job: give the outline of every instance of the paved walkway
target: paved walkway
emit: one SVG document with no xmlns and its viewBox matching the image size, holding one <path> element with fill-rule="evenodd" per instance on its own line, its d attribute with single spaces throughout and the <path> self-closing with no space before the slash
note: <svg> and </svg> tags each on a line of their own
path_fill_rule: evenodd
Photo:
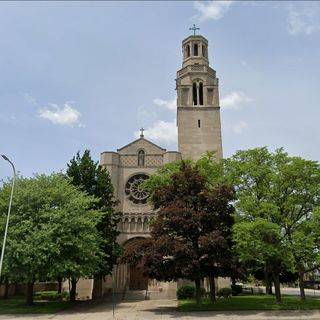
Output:
<svg viewBox="0 0 320 320">
<path fill-rule="evenodd" d="M 164 320 L 170 319 L 191 320 L 197 319 L 204 320 L 274 320 L 306 320 L 304 319 L 320 320 L 320 311 L 264 311 L 212 312 L 203 312 L 181 313 L 176 310 L 176 301 L 168 300 L 148 300 L 150 301 L 128 302 L 122 302 L 116 306 L 115 318 L 113 318 L 112 306 L 108 303 L 104 303 L 88 308 L 81 307 L 54 315 L 0 316 L 0 320 L 8 320 L 12 319 L 19 320 L 102 320 Z"/>
</svg>

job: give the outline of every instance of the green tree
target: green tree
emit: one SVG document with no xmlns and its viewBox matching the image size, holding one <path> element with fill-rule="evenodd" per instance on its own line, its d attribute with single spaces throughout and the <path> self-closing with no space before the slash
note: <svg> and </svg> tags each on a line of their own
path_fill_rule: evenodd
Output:
<svg viewBox="0 0 320 320">
<path fill-rule="evenodd" d="M 281 229 L 278 225 L 257 217 L 254 221 L 245 221 L 239 222 L 234 225 L 234 238 L 236 250 L 238 253 L 242 262 L 247 263 L 254 261 L 257 266 L 268 266 L 266 272 L 271 272 L 274 280 L 276 299 L 279 304 L 281 302 L 280 283 L 280 274 L 284 267 L 291 266 L 292 261 L 290 260 L 291 256 L 288 252 L 287 247 L 282 243 Z"/>
<path fill-rule="evenodd" d="M 105 258 L 100 249 L 102 239 L 96 228 L 102 214 L 97 210 L 92 209 L 96 200 L 74 187 L 66 177 L 61 174 L 53 174 L 49 176 L 37 175 L 32 178 L 21 178 L 17 179 L 5 257 L 5 274 L 11 281 L 25 283 L 27 284 L 27 302 L 30 306 L 33 302 L 33 286 L 36 281 L 51 280 L 62 274 L 65 278 L 77 279 L 81 277 L 87 277 L 95 273 L 101 261 Z M 6 212 L 8 190 L 11 183 L 5 183 L 0 191 L 0 212 Z M 75 301 L 75 292 L 71 291 L 70 299 Z"/>
<path fill-rule="evenodd" d="M 320 194 L 320 171 L 318 162 L 303 159 L 299 157 L 291 157 L 280 148 L 273 153 L 265 147 L 243 151 L 239 151 L 233 156 L 225 161 L 225 168 L 229 181 L 235 185 L 237 198 L 236 207 L 237 217 L 236 221 L 240 223 L 244 221 L 251 222 L 261 218 L 280 228 L 282 245 L 286 245 L 287 249 L 292 255 L 294 267 L 299 273 L 301 298 L 304 299 L 303 275 L 309 268 L 310 264 L 315 266 L 314 262 L 319 251 L 315 248 L 316 242 L 315 234 L 306 231 L 313 218 L 314 209 L 319 206 Z M 270 266 L 266 265 L 264 270 L 269 270 Z M 313 247 L 314 249 L 310 251 L 307 247 Z"/>
<path fill-rule="evenodd" d="M 67 169 L 67 175 L 72 179 L 72 183 L 88 194 L 95 197 L 94 209 L 97 209 L 103 213 L 97 227 L 103 240 L 101 248 L 105 255 L 105 259 L 101 263 L 97 271 L 94 276 L 95 280 L 93 298 L 101 296 L 101 292 L 96 289 L 100 287 L 102 278 L 111 273 L 113 266 L 121 252 L 120 247 L 116 241 L 118 235 L 117 224 L 120 218 L 120 214 L 115 212 L 115 208 L 117 204 L 114 198 L 114 190 L 109 173 L 106 169 L 99 165 L 99 163 L 92 160 L 89 150 L 85 150 L 82 157 L 78 151 L 76 156 L 71 159 Z"/>
</svg>

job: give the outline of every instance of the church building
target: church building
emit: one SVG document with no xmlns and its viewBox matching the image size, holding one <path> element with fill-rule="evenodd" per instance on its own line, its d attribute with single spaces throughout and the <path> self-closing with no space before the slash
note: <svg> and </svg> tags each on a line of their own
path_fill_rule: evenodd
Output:
<svg viewBox="0 0 320 320">
<path fill-rule="evenodd" d="M 123 213 L 122 220 L 119 226 L 120 234 L 117 241 L 125 247 L 142 237 L 148 237 L 150 232 L 149 225 L 150 220 L 154 214 L 152 207 L 147 202 L 147 193 L 140 188 L 141 183 L 159 168 L 168 163 L 184 159 L 191 159 L 196 160 L 208 151 L 214 151 L 218 159 L 222 159 L 222 146 L 219 99 L 219 82 L 216 76 L 216 71 L 209 66 L 208 51 L 208 40 L 200 35 L 196 35 L 194 26 L 194 34 L 188 37 L 182 41 L 182 68 L 177 71 L 176 81 L 177 103 L 178 151 L 169 151 L 147 139 L 142 129 L 140 138 L 120 148 L 116 151 L 101 152 L 100 164 L 109 171 L 114 187 L 115 197 L 120 201 L 117 209 Z M 130 265 L 117 265 L 114 269 L 114 275 L 101 284 L 101 294 L 109 294 L 113 285 L 114 291 L 126 297 L 142 294 L 148 294 L 149 298 L 158 297 L 175 297 L 177 285 L 176 283 L 164 283 L 145 278 L 140 270 Z"/>
</svg>

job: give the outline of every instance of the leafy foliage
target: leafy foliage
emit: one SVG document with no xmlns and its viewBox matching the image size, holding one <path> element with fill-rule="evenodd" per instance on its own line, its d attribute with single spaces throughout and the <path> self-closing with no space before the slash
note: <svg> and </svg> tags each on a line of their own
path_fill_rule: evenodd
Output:
<svg viewBox="0 0 320 320">
<path fill-rule="evenodd" d="M 230 298 L 232 294 L 232 289 L 227 287 L 223 288 L 222 288 L 217 291 L 217 295 L 220 299 L 222 297 L 225 298 Z"/>
<path fill-rule="evenodd" d="M 232 295 L 235 296 L 236 296 L 242 293 L 243 289 L 242 285 L 231 285 Z"/>
<path fill-rule="evenodd" d="M 120 214 L 115 212 L 115 208 L 118 202 L 114 200 L 113 193 L 114 191 L 110 176 L 108 171 L 92 160 L 89 150 L 85 150 L 81 157 L 79 151 L 76 156 L 72 158 L 68 165 L 67 174 L 72 180 L 72 184 L 80 188 L 81 190 L 94 197 L 96 200 L 93 204 L 93 208 L 97 209 L 103 213 L 97 227 L 100 233 L 102 239 L 101 248 L 105 255 L 105 259 L 101 263 L 97 271 L 96 276 L 102 277 L 111 273 L 114 264 L 121 251 L 116 239 L 119 233 L 117 229 L 117 224 L 120 218 Z"/>
<path fill-rule="evenodd" d="M 231 250 L 232 243 L 231 234 L 231 229 L 233 222 L 233 207 L 231 203 L 234 196 L 233 188 L 228 185 L 208 181 L 208 176 L 203 176 L 204 168 L 200 169 L 197 163 L 187 162 L 181 162 L 178 167 L 174 164 L 166 168 L 155 176 L 150 178 L 151 182 L 148 187 L 151 192 L 151 200 L 157 210 L 157 214 L 152 225 L 151 238 L 136 243 L 134 249 L 130 248 L 130 252 L 126 251 L 122 260 L 131 263 L 135 262 L 143 265 L 148 276 L 160 280 L 169 281 L 184 278 L 195 281 L 197 290 L 197 298 L 200 298 L 200 279 L 206 276 L 212 276 L 225 275 L 228 271 L 232 257 Z M 221 166 L 210 162 L 210 167 Z M 160 176 L 163 171 L 165 176 Z M 209 162 L 205 165 L 209 166 Z"/>
<path fill-rule="evenodd" d="M 191 299 L 195 298 L 196 294 L 196 290 L 195 286 L 189 285 L 183 285 L 177 289 L 177 298 L 178 300 Z M 205 296 L 206 292 L 204 288 L 202 288 L 201 292 L 201 296 Z"/>
<path fill-rule="evenodd" d="M 102 216 L 101 212 L 93 209 L 96 200 L 72 186 L 69 180 L 61 174 L 53 174 L 49 176 L 37 175 L 32 178 L 17 178 L 14 196 L 4 264 L 4 276 L 14 282 L 21 282 L 31 284 L 30 291 L 35 281 L 44 281 L 48 279 L 54 279 L 62 275 L 67 278 L 72 277 L 87 277 L 94 273 L 105 256 L 100 250 L 102 239 L 96 227 Z M 0 212 L 6 212 L 8 196 L 11 185 L 9 182 L 4 184 L 0 191 Z M 32 294 L 31 294 L 29 303 L 32 303 Z"/>
<path fill-rule="evenodd" d="M 243 261 L 253 260 L 259 267 L 264 266 L 267 273 L 271 272 L 276 279 L 282 270 L 300 271 L 300 283 L 306 270 L 318 267 L 319 243 L 318 228 L 315 228 L 317 217 L 315 209 L 320 204 L 320 171 L 318 162 L 303 159 L 299 157 L 291 157 L 280 148 L 273 153 L 264 147 L 243 151 L 239 151 L 233 156 L 225 161 L 225 168 L 229 182 L 235 185 L 237 198 L 236 207 L 236 224 L 234 229 L 237 251 Z M 302 298 L 304 293 L 300 286 Z M 246 235 L 245 239 L 240 237 Z"/>
</svg>

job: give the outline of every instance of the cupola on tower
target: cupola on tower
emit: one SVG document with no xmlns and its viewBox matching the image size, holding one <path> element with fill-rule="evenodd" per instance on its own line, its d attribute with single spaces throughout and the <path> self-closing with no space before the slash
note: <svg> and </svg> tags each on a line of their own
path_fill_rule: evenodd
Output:
<svg viewBox="0 0 320 320">
<path fill-rule="evenodd" d="M 178 136 L 178 147 L 183 159 L 190 159 L 197 160 L 208 151 L 215 151 L 217 159 L 222 159 L 222 153 L 221 128 L 219 98 L 218 79 L 216 76 L 216 71 L 209 66 L 208 49 L 208 41 L 202 35 L 193 35 L 183 40 L 182 45 L 183 60 L 182 67 L 177 73 L 176 85 L 177 95 L 177 114 Z M 195 26 L 192 30 L 195 30 Z"/>
</svg>

